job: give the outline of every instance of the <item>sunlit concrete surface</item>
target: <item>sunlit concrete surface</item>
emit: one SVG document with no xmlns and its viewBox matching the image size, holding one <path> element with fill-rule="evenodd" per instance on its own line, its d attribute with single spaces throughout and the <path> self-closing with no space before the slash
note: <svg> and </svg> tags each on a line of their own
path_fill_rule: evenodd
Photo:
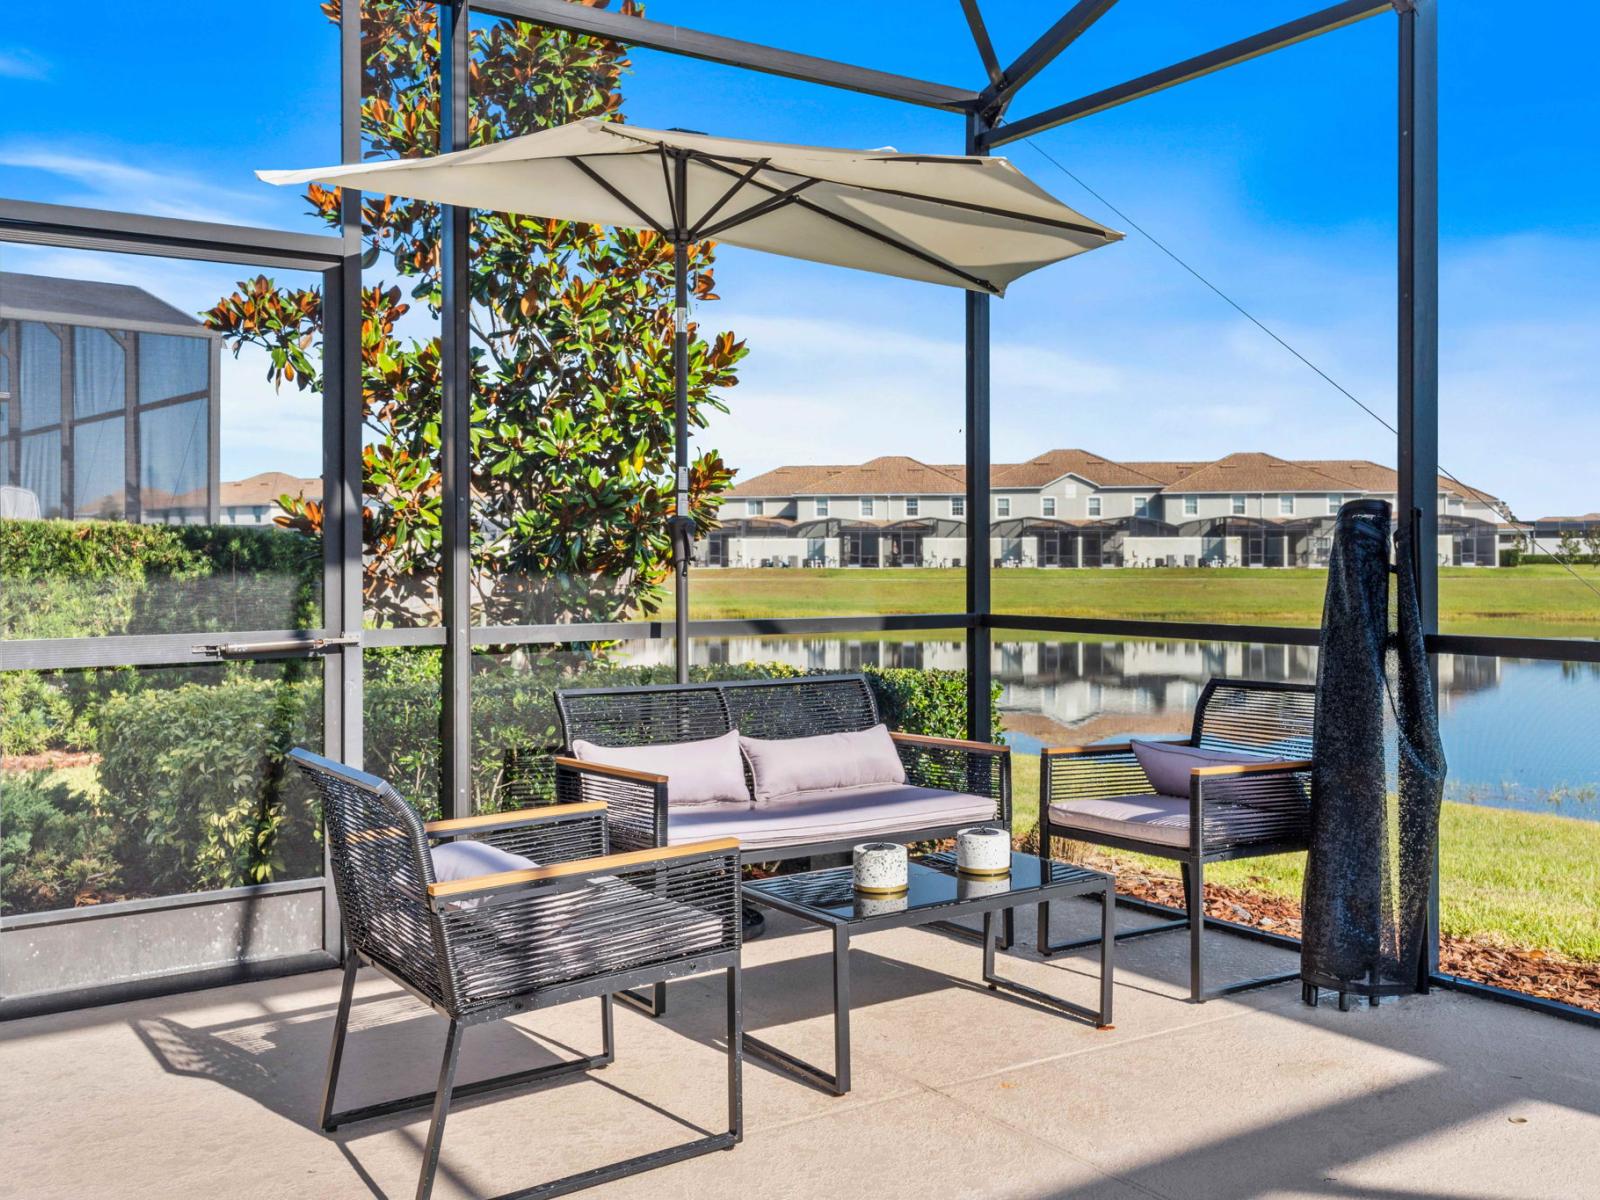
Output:
<svg viewBox="0 0 1600 1200">
<path fill-rule="evenodd" d="M 924 928 L 871 934 L 854 943 L 854 1091 L 835 1099 L 751 1060 L 745 1068 L 745 1142 L 739 1147 L 594 1190 L 595 1197 L 852 1197 L 980 1196 L 1074 1200 L 1347 1197 L 1363 1200 L 1581 1200 L 1600 1196 L 1600 1032 L 1488 1001 L 1445 992 L 1353 1011 L 1303 1007 L 1295 984 L 1195 1007 L 1185 1002 L 1186 937 L 1172 932 L 1119 946 L 1114 1031 L 1103 1031 L 977 986 L 978 947 Z M 330 972 L 0 1025 L 0 1196 L 26 1198 L 410 1197 L 427 1113 L 321 1134 L 314 1124 L 338 981 Z M 491 1196 L 722 1129 L 724 1093 L 721 978 L 674 984 L 668 1018 L 658 1021 L 618 1008 L 616 1063 L 600 1072 L 457 1105 L 449 1121 L 435 1196 Z M 781 919 L 745 950 L 745 1017 L 750 1031 L 824 1065 L 832 1049 L 826 936 Z M 380 977 L 362 972 L 339 1103 L 346 1108 L 432 1087 L 445 1025 Z M 468 1030 L 459 1081 L 599 1049 L 598 1002 L 586 1002 L 524 1020 Z M 1092 949 L 1046 962 L 1022 949 L 1001 961 L 1019 981 L 1092 1005 L 1097 957 Z M 1265 973 L 1292 959 L 1283 951 L 1211 933 L 1214 980 Z M 1058 905 L 1056 935 L 1091 931 L 1099 912 L 1091 901 Z M 1019 914 L 1019 942 L 1032 941 L 1031 915 Z"/>
</svg>

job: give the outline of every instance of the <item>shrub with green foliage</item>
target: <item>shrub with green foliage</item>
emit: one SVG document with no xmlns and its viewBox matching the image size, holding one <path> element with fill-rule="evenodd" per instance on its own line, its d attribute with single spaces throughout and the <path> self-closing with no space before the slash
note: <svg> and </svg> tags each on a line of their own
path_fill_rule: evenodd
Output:
<svg viewBox="0 0 1600 1200">
<path fill-rule="evenodd" d="M 278 668 L 278 679 L 264 678 L 241 666 L 223 684 L 198 684 L 114 696 L 102 707 L 100 732 L 102 808 L 113 827 L 123 886 L 133 894 L 166 894 L 320 875 L 319 818 L 308 784 L 286 764 L 286 753 L 296 745 L 322 745 L 321 686 L 287 668 Z"/>
<path fill-rule="evenodd" d="M 110 824 L 91 796 L 41 772 L 0 772 L 0 907 L 7 913 L 70 906 L 81 891 L 98 893 L 119 884 Z"/>
</svg>

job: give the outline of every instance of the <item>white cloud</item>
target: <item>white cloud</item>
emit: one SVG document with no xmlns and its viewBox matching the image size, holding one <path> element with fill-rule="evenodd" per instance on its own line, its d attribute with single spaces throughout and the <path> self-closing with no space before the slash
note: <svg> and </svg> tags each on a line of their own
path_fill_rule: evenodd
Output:
<svg viewBox="0 0 1600 1200">
<path fill-rule="evenodd" d="M 39 55 L 27 50 L 0 51 L 0 78 L 6 78 L 33 81 L 43 80 L 49 77 L 50 71 L 49 63 Z"/>
<path fill-rule="evenodd" d="M 132 164 L 110 156 L 66 152 L 24 143 L 0 143 L 0 166 L 46 173 L 71 182 L 79 189 L 76 194 L 58 197 L 64 203 L 194 220 L 239 223 L 264 210 L 265 200 L 263 194 L 219 186 L 196 174 L 179 169 L 154 169 Z"/>
</svg>

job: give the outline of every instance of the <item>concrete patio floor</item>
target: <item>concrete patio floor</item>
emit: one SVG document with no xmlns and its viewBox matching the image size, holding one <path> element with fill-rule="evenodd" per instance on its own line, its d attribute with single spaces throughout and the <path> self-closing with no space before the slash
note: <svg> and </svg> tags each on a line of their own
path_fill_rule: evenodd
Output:
<svg viewBox="0 0 1600 1200">
<path fill-rule="evenodd" d="M 1420 1200 L 1577 1200 L 1600 1196 L 1600 1032 L 1449 992 L 1350 1011 L 1304 1008 L 1294 984 L 1194 1007 L 1184 1001 L 1185 935 L 1168 933 L 1119 946 L 1114 1031 L 1103 1031 L 976 986 L 978 947 L 928 930 L 897 929 L 854 942 L 854 1092 L 836 1099 L 748 1060 L 744 1145 L 589 1192 L 596 1197 L 992 1197 L 1082 1200 L 1339 1197 Z M 332 971 L 0 1025 L 0 1196 L 25 1198 L 410 1197 L 427 1114 L 381 1120 L 325 1136 L 313 1126 L 338 983 Z M 674 984 L 667 1020 L 616 1011 L 617 1062 L 600 1072 L 457 1105 L 446 1132 L 436 1197 L 495 1195 L 723 1128 L 720 977 Z M 751 1031 L 825 1065 L 832 1048 L 826 936 L 781 919 L 745 951 L 745 1018 Z M 362 973 L 339 1103 L 343 1108 L 431 1088 L 445 1026 L 379 976 Z M 598 1004 L 590 1002 L 467 1032 L 460 1081 L 599 1048 Z M 1008 975 L 1090 1005 L 1096 995 L 1094 950 L 1042 962 L 1025 949 L 1001 958 Z M 1217 933 L 1209 935 L 1217 980 L 1261 973 L 1293 960 L 1285 952 Z M 1057 934 L 1091 930 L 1099 910 L 1085 901 L 1057 906 Z M 1032 916 L 1019 913 L 1019 941 L 1032 941 Z"/>
</svg>

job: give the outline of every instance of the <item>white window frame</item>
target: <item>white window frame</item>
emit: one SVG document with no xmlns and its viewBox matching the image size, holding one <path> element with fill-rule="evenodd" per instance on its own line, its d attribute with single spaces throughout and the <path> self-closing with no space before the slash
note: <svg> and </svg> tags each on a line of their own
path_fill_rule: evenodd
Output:
<svg viewBox="0 0 1600 1200">
<path fill-rule="evenodd" d="M 904 515 L 909 518 L 920 516 L 920 498 L 916 497 L 906 497 L 904 500 Z"/>
<path fill-rule="evenodd" d="M 1186 495 L 1183 499 L 1183 511 L 1184 515 L 1191 516 L 1198 515 L 1198 497 L 1195 495 Z"/>
<path fill-rule="evenodd" d="M 1288 516 L 1294 515 L 1295 509 L 1295 497 L 1291 494 L 1280 494 L 1278 498 L 1278 514 Z"/>
<path fill-rule="evenodd" d="M 875 497 L 860 497 L 860 515 L 864 518 L 875 516 Z"/>
<path fill-rule="evenodd" d="M 1087 498 L 1087 515 L 1091 517 L 1098 517 L 1102 516 L 1102 498 L 1097 495 L 1092 495 Z"/>
<path fill-rule="evenodd" d="M 1011 514 L 1011 498 L 1007 496 L 1002 496 L 995 499 L 996 515 L 999 518 L 1009 518 Z"/>
<path fill-rule="evenodd" d="M 1134 516 L 1142 518 L 1148 518 L 1151 514 L 1151 498 L 1143 496 L 1135 497 L 1134 508 Z"/>
<path fill-rule="evenodd" d="M 1247 510 L 1246 496 L 1240 495 L 1234 495 L 1231 497 L 1230 508 L 1231 515 L 1245 515 Z"/>
<path fill-rule="evenodd" d="M 1055 496 L 1044 496 L 1042 499 L 1042 516 L 1052 518 L 1057 515 L 1057 501 Z"/>
<path fill-rule="evenodd" d="M 815 516 L 819 518 L 827 518 L 830 514 L 830 499 L 827 497 L 817 497 L 814 502 L 815 512 Z"/>
<path fill-rule="evenodd" d="M 1327 497 L 1327 515 L 1337 515 L 1343 503 L 1343 499 L 1342 494 L 1329 494 Z"/>
<path fill-rule="evenodd" d="M 950 515 L 954 518 L 965 518 L 965 496 L 956 496 L 951 498 L 950 503 Z"/>
<path fill-rule="evenodd" d="M 749 516 L 759 516 L 764 514 L 764 502 L 759 499 L 751 499 L 746 501 L 746 514 Z"/>
</svg>

